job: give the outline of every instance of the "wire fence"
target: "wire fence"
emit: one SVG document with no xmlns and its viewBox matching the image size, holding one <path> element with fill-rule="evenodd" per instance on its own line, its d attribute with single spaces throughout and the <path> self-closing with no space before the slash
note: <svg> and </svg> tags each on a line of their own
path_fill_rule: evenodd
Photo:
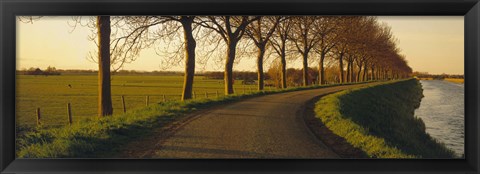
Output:
<svg viewBox="0 0 480 174">
<path fill-rule="evenodd" d="M 97 116 L 98 105 L 98 96 L 94 95 L 70 95 L 66 96 L 45 96 L 38 98 L 34 97 L 23 99 L 27 101 L 32 100 L 39 100 L 35 106 L 22 106 L 22 101 L 17 102 L 17 109 L 17 116 L 21 115 L 17 118 L 17 122 L 32 126 L 36 125 L 49 126 L 58 126 L 71 124 L 75 122 L 90 118 L 93 118 Z M 112 104 L 114 113 L 121 113 L 159 103 L 173 101 L 181 100 L 182 94 L 159 94 L 137 95 L 130 94 L 128 95 L 112 95 Z M 217 98 L 225 96 L 224 92 L 219 90 L 211 91 L 213 90 L 196 90 L 192 92 L 192 99 Z M 258 91 L 256 86 L 244 86 L 240 88 L 234 88 L 234 94 L 239 95 L 247 94 Z M 274 87 L 266 86 L 263 91 L 271 91 L 275 89 Z"/>
</svg>

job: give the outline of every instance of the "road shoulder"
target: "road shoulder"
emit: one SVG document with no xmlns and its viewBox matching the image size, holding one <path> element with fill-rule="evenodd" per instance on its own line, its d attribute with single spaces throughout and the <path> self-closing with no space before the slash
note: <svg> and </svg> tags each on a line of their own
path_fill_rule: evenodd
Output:
<svg viewBox="0 0 480 174">
<path fill-rule="evenodd" d="M 349 143 L 342 137 L 335 134 L 324 125 L 321 120 L 316 117 L 314 110 L 315 104 L 320 98 L 329 94 L 318 96 L 308 101 L 305 106 L 305 111 L 303 115 L 304 120 L 306 125 L 310 130 L 316 137 L 318 139 L 322 142 L 335 153 L 342 158 L 368 158 L 368 156 L 360 149 L 353 146 Z M 339 92 L 341 91 L 336 91 Z"/>
</svg>

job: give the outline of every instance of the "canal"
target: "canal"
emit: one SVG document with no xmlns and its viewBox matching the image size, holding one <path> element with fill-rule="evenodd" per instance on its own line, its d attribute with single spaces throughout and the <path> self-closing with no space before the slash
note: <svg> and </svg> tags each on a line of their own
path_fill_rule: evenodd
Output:
<svg viewBox="0 0 480 174">
<path fill-rule="evenodd" d="M 439 80 L 421 80 L 420 82 L 422 85 L 424 97 L 419 108 L 415 111 L 415 115 L 423 120 L 426 126 L 426 132 L 439 141 L 445 144 L 445 145 L 456 153 L 457 157 L 461 157 L 464 153 L 464 84 L 460 84 Z"/>
</svg>

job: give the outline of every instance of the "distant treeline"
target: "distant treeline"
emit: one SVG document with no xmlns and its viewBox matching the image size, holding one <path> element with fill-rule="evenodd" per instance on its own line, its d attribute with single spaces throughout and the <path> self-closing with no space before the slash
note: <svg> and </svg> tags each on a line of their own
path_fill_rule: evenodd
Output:
<svg viewBox="0 0 480 174">
<path fill-rule="evenodd" d="M 429 74 L 425 72 L 414 72 L 413 75 L 414 77 L 423 78 L 429 78 L 438 79 L 453 78 L 464 79 L 464 75 L 448 74 Z"/>
<path fill-rule="evenodd" d="M 98 75 L 98 71 L 96 70 L 87 70 L 71 69 L 65 70 L 61 69 L 57 69 L 54 67 L 50 67 L 50 65 L 47 69 L 43 70 L 39 68 L 36 68 L 32 67 L 28 69 L 18 70 L 15 72 L 19 75 Z M 113 75 L 181 75 L 185 74 L 183 72 L 171 71 L 146 71 L 126 70 L 118 70 L 120 71 L 112 72 Z"/>
<path fill-rule="evenodd" d="M 272 65 L 264 75 L 264 80 L 267 80 L 264 85 L 270 86 L 281 87 L 281 71 L 278 66 Z M 303 82 L 303 72 L 301 68 L 296 69 L 294 68 L 287 68 L 286 71 L 287 76 L 286 83 L 290 86 L 301 86 Z M 243 80 L 242 83 L 251 84 L 258 84 L 258 72 L 240 71 L 233 71 L 233 79 L 238 80 Z M 224 72 L 218 71 L 213 71 L 209 72 L 205 72 L 197 75 L 204 76 L 209 79 L 224 79 Z M 309 67 L 308 70 L 309 77 L 311 77 L 310 81 L 314 84 L 318 84 L 318 78 L 319 76 L 318 69 Z M 338 82 L 338 77 L 334 73 L 330 76 L 336 76 L 334 77 L 328 77 L 327 80 L 328 82 L 333 83 L 335 77 Z M 330 68 L 326 68 L 328 72 L 333 72 Z"/>
<path fill-rule="evenodd" d="M 86 70 L 72 69 L 64 70 L 49 66 L 49 67 L 44 70 L 37 68 L 32 67 L 28 69 L 17 70 L 18 75 L 89 75 L 97 75 L 98 71 L 96 70 Z M 159 76 L 172 75 L 183 76 L 185 72 L 175 71 L 147 71 L 125 70 L 121 70 L 111 73 L 114 75 L 161 75 Z M 269 80 L 265 85 L 280 87 L 281 85 L 281 74 L 280 70 L 278 66 L 272 65 L 264 75 L 264 80 Z M 258 84 L 258 73 L 251 71 L 233 71 L 233 79 L 238 80 L 242 80 L 242 83 L 249 84 Z M 286 74 L 288 74 L 286 81 L 288 85 L 295 86 L 301 86 L 303 81 L 303 72 L 301 68 L 297 69 L 293 68 L 286 69 Z M 216 79 L 220 80 L 224 79 L 224 71 L 208 71 L 206 72 L 198 72 L 194 74 L 197 76 L 203 76 L 209 79 Z M 311 77 L 310 81 L 314 84 L 318 84 L 318 68 L 314 67 L 314 68 L 309 67 L 308 71 L 309 77 Z M 330 68 L 326 68 L 325 71 L 330 72 L 330 76 L 327 76 L 326 81 L 329 82 L 338 82 L 339 78 L 337 74 L 332 73 L 338 71 Z"/>
<path fill-rule="evenodd" d="M 258 76 L 257 72 L 241 71 L 234 71 L 233 74 L 233 78 L 236 80 L 258 80 Z M 206 72 L 198 74 L 199 75 L 203 75 L 207 78 L 212 79 L 224 79 L 224 72 L 222 71 L 209 71 L 211 72 Z M 270 77 L 269 75 L 265 75 L 265 79 L 270 79 Z"/>
<path fill-rule="evenodd" d="M 53 75 L 61 75 L 61 72 L 55 69 L 57 68 L 53 67 L 50 67 L 50 65 L 47 69 L 43 70 L 42 70 L 39 68 L 34 68 L 32 67 L 28 69 L 19 71 L 17 69 L 17 74 L 28 75 L 46 75 L 44 76 Z"/>
</svg>

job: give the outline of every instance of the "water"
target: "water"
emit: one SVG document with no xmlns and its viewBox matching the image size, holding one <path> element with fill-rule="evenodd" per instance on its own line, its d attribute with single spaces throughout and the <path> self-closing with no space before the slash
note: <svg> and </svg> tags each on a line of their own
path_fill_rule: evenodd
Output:
<svg viewBox="0 0 480 174">
<path fill-rule="evenodd" d="M 423 120 L 426 126 L 426 132 L 439 141 L 445 144 L 446 146 L 454 151 L 458 157 L 464 154 L 464 84 L 460 84 L 438 80 L 421 80 L 420 82 L 422 85 L 424 97 L 419 108 L 415 111 L 415 115 Z"/>
</svg>

